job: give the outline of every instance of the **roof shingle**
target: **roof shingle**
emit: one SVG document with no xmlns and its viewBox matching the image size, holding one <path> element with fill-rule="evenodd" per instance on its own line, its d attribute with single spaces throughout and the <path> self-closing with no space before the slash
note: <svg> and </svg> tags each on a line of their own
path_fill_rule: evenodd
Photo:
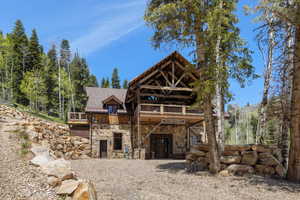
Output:
<svg viewBox="0 0 300 200">
<path fill-rule="evenodd" d="M 99 112 L 104 111 L 103 108 L 103 101 L 113 95 L 118 98 L 122 103 L 123 101 L 123 106 L 126 110 L 125 103 L 124 105 L 127 91 L 127 89 L 122 89 L 108 88 L 90 87 L 86 87 L 86 90 L 88 98 L 86 109 L 85 108 L 86 112 Z"/>
</svg>

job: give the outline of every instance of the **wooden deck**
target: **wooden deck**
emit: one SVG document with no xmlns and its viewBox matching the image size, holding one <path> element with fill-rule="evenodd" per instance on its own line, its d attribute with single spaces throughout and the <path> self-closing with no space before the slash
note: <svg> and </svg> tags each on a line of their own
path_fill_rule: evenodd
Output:
<svg viewBox="0 0 300 200">
<path fill-rule="evenodd" d="M 68 115 L 68 122 L 66 123 L 71 124 L 88 124 L 87 114 L 83 112 L 69 112 Z"/>
<path fill-rule="evenodd" d="M 155 121 L 163 119 L 182 119 L 190 121 L 195 121 L 203 119 L 203 112 L 200 110 L 194 109 L 189 106 L 180 105 L 176 105 L 156 104 L 141 104 L 141 105 L 140 113 L 141 121 Z"/>
</svg>

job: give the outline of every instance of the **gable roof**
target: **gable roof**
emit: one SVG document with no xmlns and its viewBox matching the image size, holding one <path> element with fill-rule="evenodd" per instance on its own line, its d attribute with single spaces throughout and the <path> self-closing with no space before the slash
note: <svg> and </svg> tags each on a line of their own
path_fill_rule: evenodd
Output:
<svg viewBox="0 0 300 200">
<path fill-rule="evenodd" d="M 127 91 L 127 89 L 122 89 L 108 88 L 90 87 L 86 87 L 86 91 L 87 93 L 88 99 L 85 111 L 88 112 L 103 112 L 107 111 L 103 109 L 103 102 L 112 96 L 114 96 L 122 103 L 124 108 L 125 108 L 125 104 L 124 104 Z"/>
<path fill-rule="evenodd" d="M 103 100 L 103 104 L 106 104 L 112 100 L 113 100 L 117 103 L 119 104 L 123 104 L 124 103 L 120 100 L 114 95 L 110 96 L 107 98 Z"/>
<path fill-rule="evenodd" d="M 129 87 L 129 88 L 137 83 L 145 77 L 149 75 L 154 71 L 164 64 L 168 62 L 170 60 L 175 59 L 179 61 L 184 65 L 191 65 L 191 63 L 187 60 L 179 53 L 176 51 L 175 51 L 168 56 L 153 66 L 148 69 L 144 72 L 130 81 L 128 85 Z M 197 75 L 196 73 L 195 75 Z"/>
</svg>

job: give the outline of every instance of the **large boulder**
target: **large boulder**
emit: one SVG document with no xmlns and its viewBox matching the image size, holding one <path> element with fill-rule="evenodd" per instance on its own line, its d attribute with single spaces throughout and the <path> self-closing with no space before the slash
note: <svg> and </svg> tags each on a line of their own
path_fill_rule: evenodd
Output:
<svg viewBox="0 0 300 200">
<path fill-rule="evenodd" d="M 57 159 L 59 160 L 55 160 L 48 163 L 41 168 L 43 173 L 47 174 L 49 176 L 54 176 L 58 178 L 63 181 L 64 180 L 71 179 L 75 176 L 74 175 L 71 169 L 71 163 L 63 159 Z"/>
<path fill-rule="evenodd" d="M 209 151 L 209 147 L 208 144 L 201 144 L 197 145 L 193 145 L 191 148 L 196 149 L 202 151 L 207 151 L 205 152 Z"/>
<path fill-rule="evenodd" d="M 270 148 L 266 145 L 258 144 L 256 145 L 252 145 L 252 150 L 262 153 L 271 153 L 272 152 L 271 148 Z"/>
<path fill-rule="evenodd" d="M 272 157 L 272 154 L 268 152 L 266 153 L 259 153 L 258 156 L 259 159 L 270 158 Z"/>
<path fill-rule="evenodd" d="M 255 166 L 255 172 L 258 174 L 263 175 L 264 173 L 264 169 L 268 166 L 258 164 L 256 165 Z"/>
<path fill-rule="evenodd" d="M 275 158 L 275 157 L 271 155 L 270 157 L 264 158 L 259 159 L 259 163 L 263 165 L 270 166 L 276 166 L 281 163 Z"/>
<path fill-rule="evenodd" d="M 279 177 L 284 178 L 286 174 L 286 170 L 283 166 L 282 164 L 278 165 L 277 165 L 275 169 L 276 172 L 278 176 L 281 176 Z"/>
<path fill-rule="evenodd" d="M 220 160 L 222 162 L 220 163 L 229 164 L 239 164 L 241 161 L 241 156 L 222 156 Z"/>
<path fill-rule="evenodd" d="M 45 165 L 51 161 L 53 161 L 53 158 L 50 156 L 49 151 L 46 147 L 41 146 L 37 145 L 33 145 L 31 149 L 31 152 L 36 156 L 29 162 L 32 164 L 36 166 L 41 166 L 41 167 Z"/>
<path fill-rule="evenodd" d="M 270 175 L 270 176 L 275 174 L 275 169 L 274 168 L 270 166 L 266 166 L 264 169 L 264 175 Z"/>
<path fill-rule="evenodd" d="M 222 154 L 224 156 L 239 156 L 240 155 L 239 151 L 223 151 Z"/>
<path fill-rule="evenodd" d="M 236 175 L 252 174 L 254 173 L 254 168 L 248 165 L 234 164 L 231 165 L 226 168 L 226 169 L 228 172 Z"/>
<path fill-rule="evenodd" d="M 258 159 L 258 156 L 256 151 L 244 151 L 240 154 L 242 154 L 242 159 L 241 163 L 243 164 L 250 165 L 255 165 Z"/>
<path fill-rule="evenodd" d="M 60 179 L 53 176 L 49 176 L 47 179 L 47 182 L 50 186 L 55 187 L 61 184 L 61 180 Z"/>
<path fill-rule="evenodd" d="M 246 151 L 251 149 L 251 145 L 225 145 L 224 150 L 227 151 Z"/>
<path fill-rule="evenodd" d="M 76 189 L 78 186 L 80 182 L 76 180 L 70 179 L 72 180 L 66 180 L 62 182 L 60 187 L 58 189 L 56 193 L 60 195 L 69 195 L 73 193 Z"/>
<path fill-rule="evenodd" d="M 206 153 L 207 152 L 202 151 L 192 148 L 190 152 L 191 153 L 197 156 L 201 157 L 205 157 Z"/>
<path fill-rule="evenodd" d="M 49 156 L 51 155 L 37 155 L 39 156 L 35 156 L 31 161 L 30 159 L 30 163 L 36 166 L 40 166 L 41 167 L 46 165 L 50 162 L 53 161 L 53 158 Z"/>
<path fill-rule="evenodd" d="M 97 200 L 97 194 L 94 186 L 91 181 L 82 181 L 78 186 L 73 195 L 73 200 Z"/>
</svg>

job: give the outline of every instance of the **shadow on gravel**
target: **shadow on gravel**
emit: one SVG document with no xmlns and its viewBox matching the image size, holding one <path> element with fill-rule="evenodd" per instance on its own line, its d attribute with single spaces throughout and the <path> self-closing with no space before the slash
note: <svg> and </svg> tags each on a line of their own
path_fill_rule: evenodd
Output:
<svg viewBox="0 0 300 200">
<path fill-rule="evenodd" d="M 156 168 L 161 170 L 161 172 L 166 172 L 164 171 L 171 173 L 185 172 L 186 164 L 185 162 L 171 162 L 169 163 L 161 164 L 156 167 Z"/>
<path fill-rule="evenodd" d="M 275 191 L 273 192 L 280 190 L 295 193 L 299 193 L 300 191 L 300 184 L 298 183 L 290 182 L 282 179 L 276 178 L 278 179 L 273 178 L 258 176 L 251 176 L 242 178 L 249 184 L 254 185 L 258 187 L 263 186 L 264 188 L 265 189 L 271 191 Z"/>
</svg>

